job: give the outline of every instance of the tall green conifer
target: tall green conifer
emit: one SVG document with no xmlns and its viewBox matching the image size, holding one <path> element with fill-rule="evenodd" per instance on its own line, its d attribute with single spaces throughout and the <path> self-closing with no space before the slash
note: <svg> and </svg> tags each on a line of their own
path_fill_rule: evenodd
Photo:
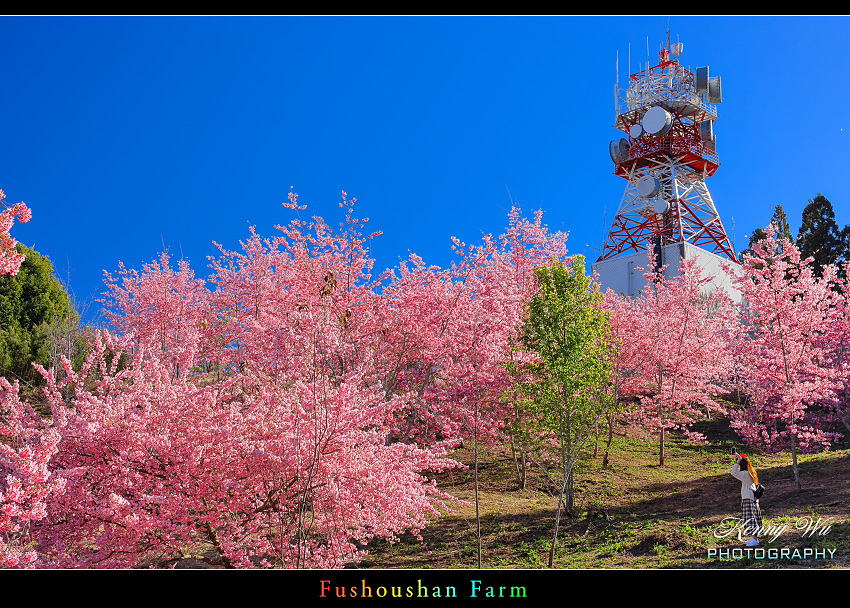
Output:
<svg viewBox="0 0 850 608">
<path fill-rule="evenodd" d="M 823 266 L 845 260 L 847 256 L 847 250 L 845 242 L 850 231 L 850 225 L 843 230 L 839 230 L 832 205 L 824 195 L 818 192 L 817 196 L 809 201 L 803 211 L 801 224 L 796 243 L 802 258 L 813 257 L 814 261 L 813 268 L 817 277 L 821 275 Z"/>
</svg>

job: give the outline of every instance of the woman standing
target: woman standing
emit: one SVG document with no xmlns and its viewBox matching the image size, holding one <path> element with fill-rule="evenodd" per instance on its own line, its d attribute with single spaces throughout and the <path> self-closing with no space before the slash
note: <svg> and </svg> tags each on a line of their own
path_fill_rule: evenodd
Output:
<svg viewBox="0 0 850 608">
<path fill-rule="evenodd" d="M 732 468 L 731 474 L 741 482 L 741 499 L 742 529 L 751 535 L 745 545 L 750 547 L 760 545 L 757 536 L 763 528 L 760 507 L 753 493 L 758 483 L 758 476 L 756 471 L 745 454 L 738 454 L 736 461 Z"/>
</svg>

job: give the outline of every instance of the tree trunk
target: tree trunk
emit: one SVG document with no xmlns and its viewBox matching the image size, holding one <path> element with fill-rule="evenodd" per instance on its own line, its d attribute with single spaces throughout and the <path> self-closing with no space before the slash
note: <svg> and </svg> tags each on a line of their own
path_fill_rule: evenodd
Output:
<svg viewBox="0 0 850 608">
<path fill-rule="evenodd" d="M 480 570 L 482 566 L 481 555 L 481 528 L 479 504 L 478 462 L 478 420 L 479 410 L 477 397 L 476 396 L 475 413 L 474 448 L 474 478 L 475 500 L 476 525 L 477 545 L 477 568 Z"/>
<path fill-rule="evenodd" d="M 659 466 L 663 466 L 664 464 L 665 433 L 664 423 L 663 416 L 663 408 L 659 400 L 659 413 L 660 435 L 660 453 Z"/>
<path fill-rule="evenodd" d="M 596 458 L 598 454 L 599 441 L 598 422 L 594 422 L 595 443 L 593 455 L 593 458 Z"/>
<path fill-rule="evenodd" d="M 563 496 L 563 492 L 559 493 L 559 498 L 558 505 L 556 510 L 556 514 L 555 527 L 553 537 L 550 548 L 548 559 L 548 567 L 551 568 L 553 567 L 554 557 L 554 553 L 558 535 L 562 500 Z"/>
<path fill-rule="evenodd" d="M 665 430 L 662 425 L 660 433 L 660 453 L 659 466 L 664 466 L 664 458 L 665 436 Z"/>
<path fill-rule="evenodd" d="M 791 445 L 793 468 L 795 483 L 797 492 L 801 492 L 801 484 L 798 464 L 797 455 L 796 437 L 792 433 L 791 438 Z"/>
<path fill-rule="evenodd" d="M 608 434 L 606 446 L 602 464 L 603 467 L 607 467 L 609 458 L 610 446 L 612 442 L 613 435 L 614 421 L 614 414 L 610 413 L 608 419 Z"/>
<path fill-rule="evenodd" d="M 515 473 L 518 484 L 520 490 L 526 490 L 527 477 L 526 470 L 527 466 L 526 461 L 526 452 L 522 447 L 518 445 L 514 437 L 511 437 L 511 447 L 514 464 Z"/>
</svg>

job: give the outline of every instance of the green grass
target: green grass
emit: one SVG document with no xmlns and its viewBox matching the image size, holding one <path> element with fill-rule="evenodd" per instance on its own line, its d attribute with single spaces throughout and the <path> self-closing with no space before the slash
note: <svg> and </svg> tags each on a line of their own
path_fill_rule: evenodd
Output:
<svg viewBox="0 0 850 608">
<path fill-rule="evenodd" d="M 718 538 L 714 535 L 724 517 L 738 517 L 740 503 L 739 484 L 729 473 L 733 462 L 728 454 L 734 441 L 724 420 L 715 421 L 701 429 L 710 439 L 707 445 L 695 445 L 674 434 L 668 435 L 664 466 L 658 465 L 658 446 L 654 439 L 619 429 L 613 441 L 607 469 L 601 466 L 601 451 L 595 459 L 588 451 L 580 461 L 576 475 L 576 516 L 562 517 L 554 557 L 555 568 L 725 568 L 850 567 L 850 443 L 840 444 L 827 453 L 798 455 L 803 491 L 795 492 L 790 454 L 750 454 L 768 491 L 761 501 L 765 526 L 788 525 L 789 530 L 768 548 L 835 550 L 833 560 L 723 560 L 708 558 L 709 549 L 730 549 L 744 546 L 734 537 Z M 509 450 L 494 448 L 480 452 L 479 485 L 483 568 L 547 568 L 554 526 L 555 498 L 540 490 L 539 476 L 530 478 L 526 490 L 518 490 Z M 470 503 L 432 522 L 423 533 L 422 543 L 407 535 L 392 547 L 375 542 L 361 568 L 475 568 L 477 564 L 473 479 L 471 470 L 439 476 L 440 488 Z M 804 537 L 793 526 L 802 516 L 833 518 L 829 534 Z M 471 449 L 459 449 L 453 457 L 471 465 Z"/>
</svg>

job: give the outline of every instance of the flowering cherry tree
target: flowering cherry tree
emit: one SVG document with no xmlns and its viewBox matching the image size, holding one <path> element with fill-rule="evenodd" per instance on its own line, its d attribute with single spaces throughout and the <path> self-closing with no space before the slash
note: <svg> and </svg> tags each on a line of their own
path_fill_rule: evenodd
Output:
<svg viewBox="0 0 850 608">
<path fill-rule="evenodd" d="M 101 301 L 106 305 L 104 311 L 111 324 L 121 334 L 132 334 L 136 344 L 155 349 L 159 360 L 171 362 L 173 374 L 178 375 L 189 370 L 181 369 L 179 362 L 194 363 L 202 346 L 206 320 L 210 316 L 209 309 L 210 292 L 206 288 L 204 280 L 195 278 L 187 260 L 179 260 L 176 271 L 170 267 L 168 254 L 163 252 L 159 259 L 144 265 L 141 272 L 126 268 L 120 263 L 117 277 L 108 272 L 104 273 L 107 290 Z"/>
<path fill-rule="evenodd" d="M 44 521 L 32 522 L 30 532 L 48 562 L 59 567 L 127 567 L 185 557 L 199 542 L 212 546 L 227 567 L 338 567 L 360 558 L 364 544 L 374 537 L 394 538 L 406 529 L 417 532 L 444 507 L 447 497 L 420 473 L 455 466 L 441 451 L 387 443 L 387 422 L 403 399 L 384 400 L 379 390 L 365 391 L 356 374 L 333 383 L 323 376 L 286 385 L 270 385 L 253 373 L 235 374 L 220 383 L 201 386 L 173 374 L 171 365 L 140 349 L 126 366 L 118 366 L 119 356 L 128 340 L 99 334 L 83 367 L 76 371 L 65 361 L 66 377 L 57 381 L 53 373 L 44 369 L 53 427 L 60 438 L 51 462 L 51 474 L 64 482 L 64 491 L 48 501 Z M 70 404 L 62 396 L 66 384 L 73 388 Z"/>
<path fill-rule="evenodd" d="M 37 549 L 37 543 L 33 535 L 33 526 L 47 517 L 47 504 L 64 491 L 64 481 L 49 470 L 50 459 L 57 453 L 60 436 L 59 432 L 37 414 L 31 407 L 20 401 L 18 383 L 11 384 L 4 378 L 0 378 L 0 567 L 33 567 L 45 561 Z"/>
<path fill-rule="evenodd" d="M 637 396 L 637 403 L 628 413 L 629 419 L 659 432 L 659 464 L 664 465 L 665 431 L 680 427 L 691 440 L 702 441 L 702 436 L 689 430 L 688 426 L 710 412 L 725 413 L 725 408 L 710 397 L 721 388 L 728 360 L 725 348 L 731 336 L 733 312 L 729 298 L 722 290 L 706 288 L 711 277 L 703 277 L 695 260 L 682 260 L 680 275 L 671 279 L 652 272 L 646 273 L 647 285 L 638 298 L 609 296 L 612 309 L 612 326 L 619 340 L 618 370 L 627 372 L 618 382 L 621 394 Z"/>
<path fill-rule="evenodd" d="M 24 259 L 24 255 L 19 253 L 14 246 L 18 243 L 10 234 L 10 230 L 14 223 L 15 218 L 22 222 L 28 222 L 31 218 L 32 212 L 22 201 L 2 210 L 0 214 L 0 274 L 17 274 Z M 0 189 L 0 203 L 6 198 L 5 193 Z"/>
<path fill-rule="evenodd" d="M 47 465 L 56 448 L 58 437 L 55 431 L 42 429 L 38 416 L 19 399 L 17 381 L 13 386 L 4 378 L 0 378 L 0 565 L 7 567 L 23 566 L 32 567 L 39 559 L 29 536 L 30 522 L 42 520 L 45 515 L 45 502 L 50 494 L 61 492 L 61 482 L 50 481 Z M 15 218 L 24 223 L 31 219 L 31 211 L 22 201 L 0 211 L 0 274 L 17 274 L 25 256 L 16 250 L 17 241 L 9 234 Z M 18 424 L 4 422 L 10 412 Z M 0 189 L 0 203 L 6 198 Z"/>
<path fill-rule="evenodd" d="M 736 282 L 747 304 L 743 310 L 743 321 L 746 331 L 737 345 L 737 352 L 744 364 L 747 389 L 754 401 L 751 406 L 733 417 L 732 426 L 749 443 L 772 451 L 790 448 L 797 491 L 801 488 L 797 456 L 801 452 L 815 451 L 829 446 L 837 435 L 825 430 L 825 423 L 835 419 L 836 412 L 827 406 L 842 386 L 838 381 L 844 365 L 835 341 L 844 331 L 839 329 L 845 307 L 835 266 L 825 266 L 821 278 L 814 274 L 811 258 L 802 260 L 798 248 L 786 239 L 776 237 L 775 226 L 767 228 L 767 237 L 754 245 L 753 254 L 744 258 L 743 272 Z"/>
<path fill-rule="evenodd" d="M 831 360 L 838 378 L 838 385 L 834 399 L 830 403 L 831 415 L 841 421 L 845 428 L 850 432 L 850 264 L 847 264 L 838 283 L 841 293 L 832 311 L 832 321 L 828 338 L 831 350 Z"/>
<path fill-rule="evenodd" d="M 238 252 L 220 247 L 206 279 L 197 278 L 185 260 L 173 267 L 166 253 L 137 272 L 121 266 L 115 275 L 107 273 L 104 301 L 114 331 L 94 335 L 87 360 L 79 370 L 64 360 L 60 370 L 41 369 L 51 410 L 49 480 L 57 480 L 55 491 L 45 498 L 43 518 L 29 523 L 27 537 L 41 563 L 67 567 L 129 567 L 147 563 L 173 563 L 201 544 L 213 547 L 226 567 L 339 567 L 359 560 L 372 537 L 395 540 L 403 531 L 416 534 L 454 500 L 437 489 L 429 474 L 457 465 L 446 453 L 461 437 L 496 438 L 507 416 L 501 390 L 510 380 L 501 364 L 517 329 L 532 269 L 544 260 L 565 255 L 565 234 L 548 232 L 539 215 L 528 221 L 514 209 L 507 232 L 471 247 L 455 239 L 458 260 L 447 270 L 428 266 L 415 255 L 395 269 L 373 276 L 365 219 L 354 218 L 354 201 L 344 193 L 345 222 L 336 231 L 320 218 L 305 221 L 294 191 L 285 205 L 298 213 L 275 237 L 261 237 L 253 228 Z M 22 424 L 22 410 L 9 407 L 9 425 Z"/>
</svg>

